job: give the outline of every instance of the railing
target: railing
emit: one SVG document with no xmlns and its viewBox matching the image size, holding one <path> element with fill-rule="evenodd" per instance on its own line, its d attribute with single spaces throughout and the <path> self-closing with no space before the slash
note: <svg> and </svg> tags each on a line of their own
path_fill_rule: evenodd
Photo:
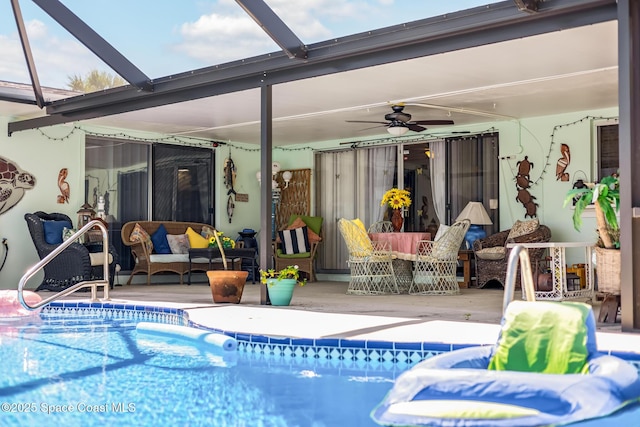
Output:
<svg viewBox="0 0 640 427">
<path fill-rule="evenodd" d="M 535 291 L 528 249 L 521 245 L 516 245 L 511 251 L 508 262 L 506 278 L 504 290 L 503 307 L 503 315 L 506 311 L 507 307 L 514 297 L 515 285 L 518 259 L 520 261 L 522 284 L 525 290 L 527 301 L 535 301 Z"/>
<path fill-rule="evenodd" d="M 108 235 L 106 226 L 100 221 L 95 220 L 88 223 L 69 238 L 57 247 L 49 254 L 28 270 L 22 277 L 19 282 L 18 291 L 18 298 L 22 306 L 26 309 L 31 310 L 35 310 L 57 299 L 70 294 L 82 288 L 91 287 L 91 301 L 97 301 L 97 286 L 103 286 L 104 291 L 104 296 L 103 300 L 109 301 L 109 254 Z M 33 306 L 28 305 L 24 298 L 23 291 L 24 287 L 28 280 L 32 277 L 58 255 L 77 240 L 77 239 L 96 226 L 101 230 L 103 245 L 103 280 L 93 280 L 80 282 L 69 287 L 59 292 L 54 295 L 39 302 Z"/>
</svg>

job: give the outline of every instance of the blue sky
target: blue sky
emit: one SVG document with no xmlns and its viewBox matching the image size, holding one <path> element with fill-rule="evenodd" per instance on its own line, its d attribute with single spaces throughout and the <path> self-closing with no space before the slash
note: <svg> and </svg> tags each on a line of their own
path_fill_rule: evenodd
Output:
<svg viewBox="0 0 640 427">
<path fill-rule="evenodd" d="M 160 77 L 279 50 L 261 28 L 232 0 L 181 0 L 62 0 L 63 4 L 89 25 L 151 78 Z M 491 3 L 485 0 L 265 0 L 304 43 L 311 43 Z M 92 68 L 112 72 L 104 63 L 76 40 L 30 0 L 21 0 L 20 5 L 25 22 L 40 82 L 44 86 L 65 88 L 69 76 L 76 75 L 85 76 Z M 0 2 L 0 80 L 28 83 L 29 79 L 10 2 Z"/>
</svg>

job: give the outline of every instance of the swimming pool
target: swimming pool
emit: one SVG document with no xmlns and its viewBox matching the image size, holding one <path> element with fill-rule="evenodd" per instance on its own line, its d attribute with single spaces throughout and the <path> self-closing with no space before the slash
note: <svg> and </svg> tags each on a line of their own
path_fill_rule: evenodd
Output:
<svg viewBox="0 0 640 427">
<path fill-rule="evenodd" d="M 165 345 L 162 341 L 143 339 L 136 334 L 135 326 L 141 320 L 154 320 L 177 324 L 184 323 L 180 315 L 168 313 L 108 315 L 92 310 L 76 313 L 53 313 L 46 309 L 41 316 L 26 324 L 5 326 L 0 334 L 0 357 L 3 375 L 0 383 L 1 421 L 3 426 L 31 426 L 53 421 L 66 426 L 149 425 L 281 426 L 301 426 L 374 425 L 368 413 L 391 387 L 395 370 L 363 368 L 335 359 L 332 363 L 302 354 L 263 354 L 255 352 L 207 352 L 188 346 Z"/>
<path fill-rule="evenodd" d="M 103 304 L 98 309 L 91 304 L 55 304 L 45 309 L 42 316 L 21 325 L 4 325 L 0 334 L 0 354 L 2 378 L 0 382 L 0 401 L 3 413 L 0 417 L 3 426 L 23 426 L 53 421 L 65 425 L 159 425 L 163 424 L 233 426 L 374 426 L 369 414 L 390 389 L 396 376 L 422 357 L 429 356 L 420 344 L 404 344 L 402 351 L 391 351 L 392 343 L 367 343 L 367 350 L 358 342 L 349 343 L 336 340 L 294 340 L 253 336 L 236 336 L 240 341 L 238 353 L 207 352 L 189 346 L 171 345 L 138 337 L 135 328 L 139 321 L 186 325 L 188 321 L 180 310 L 143 307 L 119 307 Z M 640 418 L 640 410 L 632 410 L 609 419 L 580 424 L 584 426 L 629 425 Z"/>
</svg>

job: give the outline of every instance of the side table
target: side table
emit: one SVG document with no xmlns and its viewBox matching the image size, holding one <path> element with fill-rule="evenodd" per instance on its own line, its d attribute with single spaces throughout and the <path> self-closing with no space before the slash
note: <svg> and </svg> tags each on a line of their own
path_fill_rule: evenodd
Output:
<svg viewBox="0 0 640 427">
<path fill-rule="evenodd" d="M 191 280 L 192 260 L 198 258 L 208 259 L 209 269 L 212 269 L 212 263 L 214 259 L 221 259 L 221 253 L 219 249 L 215 247 L 211 247 L 207 248 L 199 248 L 189 249 L 188 256 L 189 254 L 189 266 L 188 285 L 191 285 Z M 255 264 L 256 248 L 237 248 L 235 249 L 224 249 L 225 257 L 233 263 L 235 259 L 248 259 L 252 260 L 252 268 L 255 272 Z M 252 277 L 252 283 L 255 283 L 255 277 Z"/>
<path fill-rule="evenodd" d="M 463 282 L 459 282 L 459 288 L 469 288 L 471 285 L 471 260 L 473 259 L 474 253 L 472 250 L 459 250 L 458 255 L 458 260 L 463 263 Z"/>
</svg>

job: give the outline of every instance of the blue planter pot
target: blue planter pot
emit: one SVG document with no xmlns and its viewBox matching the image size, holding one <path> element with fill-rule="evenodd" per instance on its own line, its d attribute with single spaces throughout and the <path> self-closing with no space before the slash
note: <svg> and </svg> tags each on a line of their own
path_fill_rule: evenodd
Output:
<svg viewBox="0 0 640 427">
<path fill-rule="evenodd" d="M 294 279 L 284 279 L 280 280 L 274 279 L 267 279 L 267 289 L 271 305 L 278 306 L 288 306 L 292 298 L 293 291 L 298 282 Z"/>
</svg>

